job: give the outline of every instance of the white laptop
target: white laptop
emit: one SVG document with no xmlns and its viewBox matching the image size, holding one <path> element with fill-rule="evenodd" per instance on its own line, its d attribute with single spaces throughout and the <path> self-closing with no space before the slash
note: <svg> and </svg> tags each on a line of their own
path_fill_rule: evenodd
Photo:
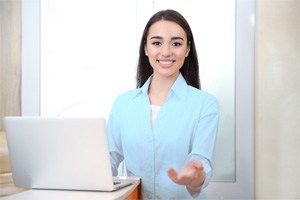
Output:
<svg viewBox="0 0 300 200">
<path fill-rule="evenodd" d="M 106 191 L 113 191 L 128 185 L 132 184 L 133 179 L 118 179 L 112 176 L 112 172 L 110 160 L 106 130 L 106 122 L 104 118 L 100 117 L 40 117 L 4 117 L 4 124 L 8 145 L 9 155 L 12 168 L 13 179 L 16 186 L 23 188 L 50 189 L 77 190 Z"/>
</svg>

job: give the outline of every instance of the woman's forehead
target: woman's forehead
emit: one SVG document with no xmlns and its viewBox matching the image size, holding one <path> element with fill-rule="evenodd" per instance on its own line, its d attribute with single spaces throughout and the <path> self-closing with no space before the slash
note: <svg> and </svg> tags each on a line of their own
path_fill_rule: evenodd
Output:
<svg viewBox="0 0 300 200">
<path fill-rule="evenodd" d="M 185 39 L 187 38 L 186 33 L 182 27 L 176 23 L 171 21 L 161 20 L 156 22 L 151 25 L 148 31 L 148 35 L 147 37 L 148 39 L 153 37 L 168 38 L 175 38 L 179 37 Z"/>
</svg>

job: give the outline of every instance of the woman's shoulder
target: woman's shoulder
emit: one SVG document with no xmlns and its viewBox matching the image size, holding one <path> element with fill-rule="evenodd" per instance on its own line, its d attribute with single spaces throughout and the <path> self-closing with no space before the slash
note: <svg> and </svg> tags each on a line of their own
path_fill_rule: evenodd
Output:
<svg viewBox="0 0 300 200">
<path fill-rule="evenodd" d="M 198 100 L 204 100 L 213 101 L 217 101 L 217 98 L 212 94 L 203 90 L 195 88 L 196 87 L 189 86 L 189 95 L 193 96 L 192 97 L 192 98 L 196 98 Z"/>
<path fill-rule="evenodd" d="M 138 89 L 134 89 L 122 93 L 118 95 L 115 99 L 113 103 L 111 112 L 113 113 L 114 112 L 122 113 L 125 110 L 123 109 L 127 109 L 130 104 L 131 101 L 138 92 Z"/>
<path fill-rule="evenodd" d="M 128 91 L 127 91 L 120 94 L 116 97 L 114 104 L 125 104 L 123 103 L 127 104 L 128 103 L 139 93 L 140 89 L 133 89 Z"/>
<path fill-rule="evenodd" d="M 188 100 L 191 105 L 195 105 L 198 108 L 208 108 L 217 112 L 218 112 L 219 108 L 219 103 L 216 97 L 212 94 L 203 90 L 198 89 L 193 87 L 189 87 L 189 95 Z M 199 106 L 200 105 L 202 106 Z"/>
</svg>

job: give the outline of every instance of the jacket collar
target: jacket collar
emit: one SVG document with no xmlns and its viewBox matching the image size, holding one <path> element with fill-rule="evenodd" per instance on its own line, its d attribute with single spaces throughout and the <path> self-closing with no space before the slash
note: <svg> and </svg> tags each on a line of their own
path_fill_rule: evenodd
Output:
<svg viewBox="0 0 300 200">
<path fill-rule="evenodd" d="M 188 86 L 184 78 L 181 73 L 180 73 L 170 90 L 168 96 L 168 100 L 171 96 L 175 96 L 181 99 L 186 99 L 188 91 Z M 138 91 L 136 96 L 140 95 L 138 94 L 148 95 L 148 89 L 152 79 L 153 75 L 151 75 L 144 84 Z"/>
</svg>

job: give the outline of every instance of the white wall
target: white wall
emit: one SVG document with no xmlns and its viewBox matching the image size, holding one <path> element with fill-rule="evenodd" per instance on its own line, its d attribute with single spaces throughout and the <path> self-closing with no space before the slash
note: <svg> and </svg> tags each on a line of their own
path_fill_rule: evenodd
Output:
<svg viewBox="0 0 300 200">
<path fill-rule="evenodd" d="M 300 119 L 300 0 L 258 0 L 257 5 L 256 57 L 256 87 L 255 100 L 256 104 L 255 108 L 256 122 L 255 139 L 256 147 L 256 199 L 300 199 L 300 125 L 299 127 Z"/>
</svg>

